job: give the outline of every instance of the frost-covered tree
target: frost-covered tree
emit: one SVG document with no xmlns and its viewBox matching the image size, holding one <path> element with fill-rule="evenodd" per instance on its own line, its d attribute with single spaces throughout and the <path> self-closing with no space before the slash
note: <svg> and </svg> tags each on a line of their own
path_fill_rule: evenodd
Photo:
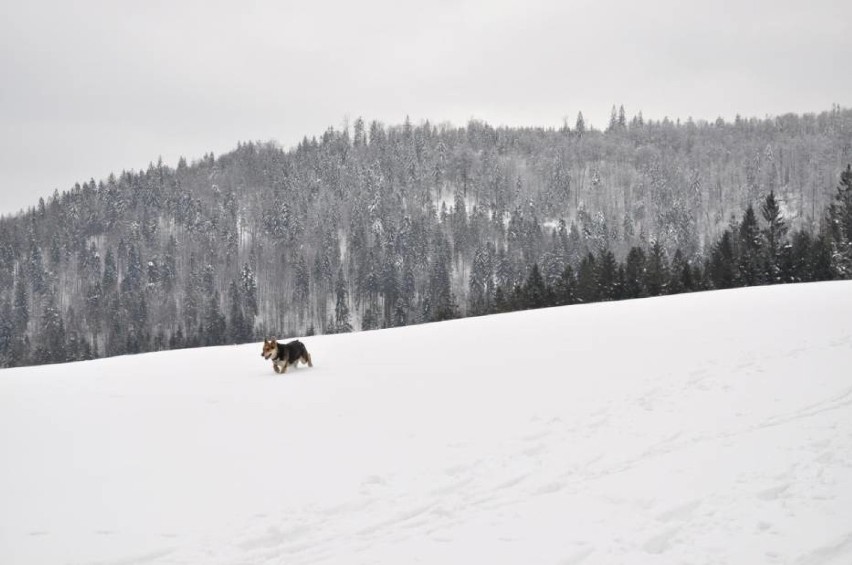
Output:
<svg viewBox="0 0 852 565">
<path fill-rule="evenodd" d="M 352 331 L 352 327 L 350 317 L 348 287 L 342 268 L 338 270 L 335 294 L 335 320 L 334 329 L 335 333 L 347 333 Z"/>
</svg>

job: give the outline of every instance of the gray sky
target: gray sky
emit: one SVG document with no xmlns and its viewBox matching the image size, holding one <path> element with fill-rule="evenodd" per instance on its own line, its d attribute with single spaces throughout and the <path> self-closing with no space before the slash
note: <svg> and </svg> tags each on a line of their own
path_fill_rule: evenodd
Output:
<svg viewBox="0 0 852 565">
<path fill-rule="evenodd" d="M 217 154 L 235 148 L 237 141 L 276 139 L 285 147 L 358 116 L 399 124 L 406 118 L 463 124 L 473 117 L 498 125 L 559 126 L 566 117 L 572 126 L 578 110 L 598 128 L 606 125 L 612 104 L 624 104 L 629 117 L 641 109 L 646 118 L 712 119 L 822 111 L 837 103 L 847 108 L 852 102 L 852 74 L 848 69 L 852 48 L 852 3 L 847 0 L 698 0 L 626 0 L 320 1 L 50 1 L 0 1 L 0 215 L 37 203 L 37 198 L 93 177 L 98 181 L 114 171 L 143 168 L 160 156 L 172 166 L 182 154 L 191 161 L 212 150 Z"/>
</svg>

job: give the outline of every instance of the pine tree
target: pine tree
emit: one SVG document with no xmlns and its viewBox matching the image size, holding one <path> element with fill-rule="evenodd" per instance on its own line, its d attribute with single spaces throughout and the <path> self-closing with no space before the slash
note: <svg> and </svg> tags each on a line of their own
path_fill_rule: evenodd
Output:
<svg viewBox="0 0 852 565">
<path fill-rule="evenodd" d="M 599 299 L 603 301 L 609 301 L 621 298 L 621 289 L 618 279 L 617 266 L 615 258 L 612 252 L 606 249 L 599 253 L 597 272 L 597 281 L 599 292 Z"/>
<path fill-rule="evenodd" d="M 589 303 L 598 301 L 600 296 L 597 278 L 597 268 L 595 258 L 590 252 L 581 262 L 577 279 L 576 296 L 578 302 Z"/>
<path fill-rule="evenodd" d="M 833 253 L 834 249 L 829 236 L 821 235 L 814 240 L 811 251 L 811 272 L 813 281 L 822 281 L 833 280 L 837 275 L 843 273 L 838 273 L 836 259 Z"/>
<path fill-rule="evenodd" d="M 347 333 L 353 330 L 350 319 L 348 300 L 348 294 L 347 285 L 342 268 L 338 270 L 335 294 L 335 316 L 334 331 L 337 333 Z"/>
<path fill-rule="evenodd" d="M 62 363 L 68 360 L 67 354 L 65 329 L 63 319 L 53 293 L 48 293 L 41 319 L 39 346 L 37 356 L 49 363 Z"/>
<path fill-rule="evenodd" d="M 393 323 L 394 311 L 399 294 L 399 278 L 397 269 L 394 261 L 390 254 L 386 254 L 383 262 L 381 280 L 380 286 L 382 295 L 383 311 L 383 319 L 384 327 L 392 327 Z"/>
<path fill-rule="evenodd" d="M 554 305 L 570 305 L 577 303 L 576 290 L 576 282 L 573 270 L 570 264 L 567 264 L 555 285 L 554 292 Z"/>
<path fill-rule="evenodd" d="M 41 295 L 47 292 L 49 285 L 49 275 L 44 266 L 42 254 L 40 247 L 36 246 L 31 250 L 29 262 L 29 267 L 30 285 L 34 295 Z"/>
<path fill-rule="evenodd" d="M 205 340 L 207 345 L 220 345 L 227 342 L 227 322 L 225 316 L 221 310 L 219 293 L 214 291 L 207 301 L 204 319 L 204 329 Z"/>
<path fill-rule="evenodd" d="M 760 228 L 753 208 L 749 203 L 739 227 L 738 238 L 739 260 L 738 266 L 741 277 L 741 281 L 744 286 L 750 286 L 761 284 L 765 279 L 762 271 L 763 267 L 761 256 L 762 252 L 762 242 Z"/>
<path fill-rule="evenodd" d="M 735 259 L 732 237 L 730 230 L 726 230 L 723 234 L 721 238 L 712 250 L 709 264 L 708 275 L 715 289 L 725 289 L 734 287 L 738 280 L 738 276 L 735 265 Z"/>
<path fill-rule="evenodd" d="M 607 133 L 611 133 L 618 130 L 618 118 L 617 111 L 615 105 L 612 105 L 611 113 L 608 127 L 607 128 Z"/>
<path fill-rule="evenodd" d="M 254 318 L 258 314 L 257 283 L 254 271 L 250 268 L 248 264 L 244 264 L 240 272 L 239 287 L 243 311 L 247 321 L 253 329 L 254 325 Z"/>
<path fill-rule="evenodd" d="M 767 223 L 767 227 L 763 231 L 765 247 L 764 272 L 765 280 L 772 285 L 781 281 L 781 250 L 784 243 L 784 238 L 788 229 L 782 216 L 779 203 L 775 197 L 774 192 L 770 192 L 761 207 L 762 216 Z"/>
<path fill-rule="evenodd" d="M 236 281 L 231 281 L 228 291 L 229 309 L 230 314 L 227 326 L 229 331 L 229 337 L 228 341 L 231 343 L 245 343 L 252 339 L 252 331 L 247 319 L 243 310 L 243 299 L 241 295 L 240 288 Z"/>
<path fill-rule="evenodd" d="M 468 301 L 470 305 L 470 310 L 473 315 L 478 315 L 489 311 L 491 299 L 490 295 L 493 284 L 493 277 L 491 261 L 491 257 L 487 246 L 480 246 L 475 253 L 470 273 L 469 282 L 469 294 Z"/>
<path fill-rule="evenodd" d="M 582 137 L 586 132 L 586 126 L 584 118 L 582 112 L 578 112 L 577 118 L 576 119 L 574 131 L 578 137 Z"/>
<path fill-rule="evenodd" d="M 108 250 L 104 262 L 104 266 L 102 282 L 102 290 L 106 293 L 112 292 L 117 288 L 118 276 L 117 268 L 114 256 L 111 250 Z"/>
<path fill-rule="evenodd" d="M 361 327 L 362 331 L 367 331 L 372 330 L 377 328 L 377 323 L 372 308 L 368 307 L 365 311 L 362 318 Z M 431 316 L 431 313 L 428 314 Z"/>
<path fill-rule="evenodd" d="M 134 291 L 138 290 L 142 287 L 144 279 L 144 273 L 140 254 L 136 245 L 132 243 L 129 248 L 128 257 L 128 264 L 126 276 L 122 279 L 121 283 L 123 292 Z"/>
<path fill-rule="evenodd" d="M 847 165 L 846 171 L 842 171 L 840 180 L 834 200 L 829 206 L 828 215 L 828 236 L 831 242 L 832 268 L 840 278 L 847 278 L 852 276 L 852 165 Z"/>
<path fill-rule="evenodd" d="M 29 302 L 26 285 L 20 277 L 15 286 L 15 294 L 13 310 L 13 329 L 16 334 L 21 335 L 26 333 L 30 317 L 29 310 Z"/>
<path fill-rule="evenodd" d="M 677 249 L 672 259 L 671 268 L 669 274 L 668 288 L 670 294 L 679 294 L 687 291 L 685 283 L 689 280 L 689 265 L 685 260 L 680 249 Z M 685 272 L 687 277 L 685 281 L 684 276 Z"/>
<path fill-rule="evenodd" d="M 644 251 L 639 247 L 632 247 L 628 253 L 625 266 L 625 283 L 624 294 L 626 298 L 638 298 L 647 296 L 645 288 L 645 266 L 646 260 Z"/>
<path fill-rule="evenodd" d="M 790 252 L 791 257 L 789 271 L 786 282 L 805 282 L 813 280 L 813 265 L 811 252 L 812 244 L 812 239 L 809 233 L 803 230 L 799 230 L 793 235 Z"/>
<path fill-rule="evenodd" d="M 532 266 L 521 292 L 521 308 L 526 309 L 533 309 L 540 308 L 551 305 L 550 294 L 546 286 L 542 277 L 537 263 Z"/>
<path fill-rule="evenodd" d="M 308 313 L 308 303 L 310 296 L 310 277 L 307 263 L 303 254 L 299 254 L 297 259 L 294 279 L 293 304 L 295 304 L 299 320 L 304 321 Z"/>
<path fill-rule="evenodd" d="M 656 241 L 652 247 L 650 255 L 648 258 L 645 276 L 645 286 L 648 292 L 649 296 L 659 296 L 668 294 L 668 290 L 669 270 L 668 261 L 663 248 L 659 241 Z"/>
<path fill-rule="evenodd" d="M 7 299 L 0 304 L 0 367 L 9 367 L 13 365 L 12 358 L 12 352 L 15 334 L 14 331 L 12 307 L 11 302 Z"/>
</svg>

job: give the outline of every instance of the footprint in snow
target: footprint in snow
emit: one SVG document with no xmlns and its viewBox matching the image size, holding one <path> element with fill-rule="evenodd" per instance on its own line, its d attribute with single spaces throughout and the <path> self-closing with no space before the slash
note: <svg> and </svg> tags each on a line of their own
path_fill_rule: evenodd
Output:
<svg viewBox="0 0 852 565">
<path fill-rule="evenodd" d="M 656 519 L 661 522 L 680 521 L 684 520 L 690 517 L 701 504 L 701 500 L 695 500 L 683 504 L 677 505 L 657 515 Z"/>
<path fill-rule="evenodd" d="M 759 499 L 768 501 L 777 499 L 782 497 L 783 494 L 790 488 L 791 484 L 789 483 L 786 483 L 762 490 L 757 492 L 756 495 Z"/>
<path fill-rule="evenodd" d="M 676 527 L 664 531 L 648 539 L 643 545 L 643 549 L 647 552 L 653 554 L 661 554 L 668 550 L 671 546 L 674 538 L 679 530 L 680 528 Z"/>
</svg>

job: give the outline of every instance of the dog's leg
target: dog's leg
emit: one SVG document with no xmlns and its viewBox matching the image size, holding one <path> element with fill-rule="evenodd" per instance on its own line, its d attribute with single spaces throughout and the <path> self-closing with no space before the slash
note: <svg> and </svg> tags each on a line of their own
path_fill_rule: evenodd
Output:
<svg viewBox="0 0 852 565">
<path fill-rule="evenodd" d="M 286 360 L 282 362 L 281 369 L 281 373 L 286 373 L 288 367 L 288 363 Z"/>
<path fill-rule="evenodd" d="M 276 361 L 273 361 L 273 368 L 276 374 L 280 374 L 281 372 L 281 371 L 280 367 Z"/>
<path fill-rule="evenodd" d="M 305 354 L 302 359 L 302 362 L 307 364 L 309 367 L 313 367 L 312 362 L 310 354 L 306 351 Z"/>
</svg>

